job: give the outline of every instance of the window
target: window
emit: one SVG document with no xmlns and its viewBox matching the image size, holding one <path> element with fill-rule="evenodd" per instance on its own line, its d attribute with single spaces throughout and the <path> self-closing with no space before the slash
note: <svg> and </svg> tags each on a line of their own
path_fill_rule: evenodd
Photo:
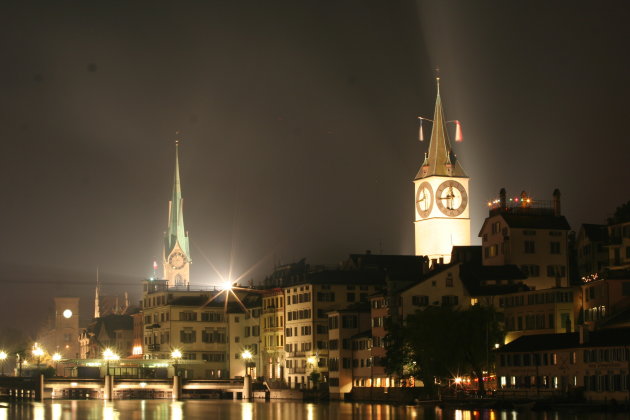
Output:
<svg viewBox="0 0 630 420">
<path fill-rule="evenodd" d="M 330 317 L 329 318 L 329 330 L 338 329 L 338 316 L 332 316 Z"/>
<path fill-rule="evenodd" d="M 221 328 L 222 329 L 213 329 L 207 328 L 202 331 L 202 343 L 226 343 L 226 336 L 225 329 Z"/>
<path fill-rule="evenodd" d="M 252 329 L 252 336 L 260 336 L 260 326 L 253 326 Z"/>
<path fill-rule="evenodd" d="M 312 331 L 312 327 L 310 326 L 302 326 L 301 329 L 301 335 L 304 336 L 311 335 Z"/>
<path fill-rule="evenodd" d="M 329 349 L 332 350 L 337 350 L 339 346 L 339 342 L 336 338 L 335 340 L 330 340 L 329 343 Z"/>
<path fill-rule="evenodd" d="M 321 302 L 333 302 L 335 299 L 335 293 L 333 292 L 318 292 L 317 300 Z"/>
<path fill-rule="evenodd" d="M 180 341 L 183 343 L 195 343 L 196 341 L 196 331 L 195 331 L 191 329 L 185 329 L 180 331 Z"/>
<path fill-rule="evenodd" d="M 447 296 L 442 296 L 442 306 L 453 306 L 458 305 L 458 296 L 452 295 L 445 295 Z"/>
<path fill-rule="evenodd" d="M 429 304 L 429 297 L 425 295 L 419 295 L 415 296 L 412 296 L 412 304 L 415 306 L 428 306 Z"/>
<path fill-rule="evenodd" d="M 248 325 L 247 327 L 245 327 L 244 335 L 245 337 L 249 337 L 251 334 L 251 329 Z"/>
<path fill-rule="evenodd" d="M 524 241 L 524 253 L 528 254 L 532 254 L 535 253 L 535 242 L 533 241 L 528 240 Z"/>
<path fill-rule="evenodd" d="M 342 327 L 345 328 L 357 328 L 357 317 L 352 315 L 348 315 L 350 316 L 342 316 Z"/>
<path fill-rule="evenodd" d="M 350 302 L 354 302 L 356 298 L 356 297 L 355 293 L 347 293 L 347 301 Z"/>
<path fill-rule="evenodd" d="M 446 287 L 453 287 L 453 277 L 452 273 L 448 273 L 447 278 L 446 276 L 446 281 L 445 283 Z"/>
<path fill-rule="evenodd" d="M 553 242 L 550 242 L 550 253 L 553 254 L 560 254 L 560 242 L 555 241 L 551 241 Z"/>
<path fill-rule="evenodd" d="M 208 353 L 203 353 L 202 356 L 202 360 L 210 362 L 224 362 L 225 360 L 225 353 L 221 352 L 210 352 Z"/>
<path fill-rule="evenodd" d="M 193 312 L 180 312 L 180 320 L 183 321 L 196 321 L 197 319 L 197 313 Z"/>
<path fill-rule="evenodd" d="M 625 296 L 630 296 L 630 282 L 626 282 L 628 281 L 622 283 L 622 295 Z"/>
<path fill-rule="evenodd" d="M 201 314 L 201 321 L 212 322 L 223 322 L 224 320 L 223 315 L 222 313 L 214 312 L 205 312 Z"/>
</svg>

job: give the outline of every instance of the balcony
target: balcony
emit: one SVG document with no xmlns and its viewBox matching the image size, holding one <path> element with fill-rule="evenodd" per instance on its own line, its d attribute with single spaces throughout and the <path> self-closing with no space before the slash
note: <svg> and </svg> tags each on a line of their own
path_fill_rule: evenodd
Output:
<svg viewBox="0 0 630 420">
<path fill-rule="evenodd" d="M 305 352 L 301 351 L 302 352 L 291 352 L 287 353 L 287 357 L 305 357 Z"/>
<path fill-rule="evenodd" d="M 151 351 L 160 351 L 160 344 L 149 344 L 148 346 L 148 350 Z"/>
<path fill-rule="evenodd" d="M 304 367 L 300 367 L 302 368 L 289 368 L 288 371 L 289 374 L 305 374 L 306 372 L 306 368 Z"/>
</svg>

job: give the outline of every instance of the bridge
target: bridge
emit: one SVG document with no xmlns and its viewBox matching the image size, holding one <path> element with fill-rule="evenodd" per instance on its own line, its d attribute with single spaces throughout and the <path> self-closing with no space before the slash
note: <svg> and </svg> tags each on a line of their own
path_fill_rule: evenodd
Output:
<svg viewBox="0 0 630 420">
<path fill-rule="evenodd" d="M 47 398 L 55 399 L 81 398 L 110 400 L 115 399 L 144 398 L 151 399 L 163 398 L 176 399 L 206 398 L 219 397 L 230 393 L 233 398 L 251 399 L 252 395 L 251 378 L 214 380 L 185 380 L 178 376 L 167 379 L 135 379 L 122 378 L 118 379 L 114 376 L 107 375 L 103 378 L 94 379 L 66 378 L 54 377 L 49 379 L 40 374 L 38 377 L 16 377 L 4 376 L 0 377 L 0 396 L 7 397 L 11 399 L 30 399 L 40 401 Z"/>
</svg>

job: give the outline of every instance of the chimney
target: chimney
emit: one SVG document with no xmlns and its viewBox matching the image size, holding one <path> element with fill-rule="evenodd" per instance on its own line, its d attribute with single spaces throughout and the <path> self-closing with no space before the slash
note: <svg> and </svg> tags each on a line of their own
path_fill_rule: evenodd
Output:
<svg viewBox="0 0 630 420">
<path fill-rule="evenodd" d="M 554 216 L 561 216 L 561 206 L 560 199 L 561 195 L 559 189 L 556 188 L 553 192 L 553 206 Z"/>
<path fill-rule="evenodd" d="M 444 264 L 444 257 L 440 257 L 439 260 L 439 264 L 442 265 Z"/>
<path fill-rule="evenodd" d="M 500 203 L 500 207 L 504 209 L 507 207 L 506 192 L 505 188 L 501 188 L 500 193 L 499 191 Z"/>
</svg>

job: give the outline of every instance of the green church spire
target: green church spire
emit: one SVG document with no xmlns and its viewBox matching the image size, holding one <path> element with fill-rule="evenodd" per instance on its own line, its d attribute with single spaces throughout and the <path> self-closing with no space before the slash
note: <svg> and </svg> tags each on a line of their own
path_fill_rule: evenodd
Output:
<svg viewBox="0 0 630 420">
<path fill-rule="evenodd" d="M 176 140 L 175 147 L 176 145 L 174 180 L 172 195 L 169 205 L 169 221 L 165 239 L 165 257 L 170 254 L 178 243 L 187 258 L 190 258 L 189 247 L 189 239 L 184 226 L 183 209 L 183 200 L 182 196 L 179 169 L 178 152 L 179 142 Z"/>
</svg>

